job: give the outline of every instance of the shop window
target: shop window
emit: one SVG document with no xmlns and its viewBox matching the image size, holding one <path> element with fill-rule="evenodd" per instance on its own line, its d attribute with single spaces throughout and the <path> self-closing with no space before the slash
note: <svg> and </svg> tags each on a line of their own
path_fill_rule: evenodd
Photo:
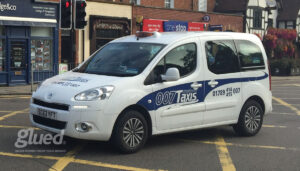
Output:
<svg viewBox="0 0 300 171">
<path fill-rule="evenodd" d="M 1 26 L 0 27 L 0 36 L 5 36 L 5 27 Z"/>
<path fill-rule="evenodd" d="M 253 68 L 254 67 L 264 67 L 264 63 L 262 51 L 261 51 L 260 47 L 251 42 L 247 41 L 245 41 L 239 40 L 241 41 L 237 41 L 237 45 L 242 68 L 246 69 L 249 67 Z"/>
<path fill-rule="evenodd" d="M 262 10 L 260 9 L 254 9 L 253 12 L 253 27 L 256 28 L 262 28 Z"/>
<path fill-rule="evenodd" d="M 6 61 L 5 58 L 6 60 L 5 51 L 5 39 L 0 39 L 0 72 L 6 71 L 5 70 Z"/>
<path fill-rule="evenodd" d="M 5 71 L 6 67 L 5 69 L 6 62 L 5 49 L 6 48 L 5 43 L 5 28 L 4 26 L 0 26 L 0 72 L 1 72 Z"/>
<path fill-rule="evenodd" d="M 223 41 L 210 41 L 206 43 L 205 48 L 206 48 L 207 64 L 210 71 L 216 74 L 234 73 L 239 71 L 239 67 L 238 58 L 236 54 L 236 50 L 233 41 L 221 40 Z"/>
<path fill-rule="evenodd" d="M 53 45 L 52 28 L 35 27 L 31 27 L 31 61 L 33 61 L 33 70 L 38 71 L 51 71 L 53 70 L 52 65 L 53 67 Z"/>
</svg>

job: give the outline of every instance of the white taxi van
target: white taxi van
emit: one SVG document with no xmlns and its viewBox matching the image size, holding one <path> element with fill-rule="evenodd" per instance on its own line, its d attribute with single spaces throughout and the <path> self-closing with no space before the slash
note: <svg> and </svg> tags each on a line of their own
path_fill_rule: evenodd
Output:
<svg viewBox="0 0 300 171">
<path fill-rule="evenodd" d="M 137 34 L 115 40 L 107 44 L 96 52 L 86 61 L 78 67 L 71 71 L 45 80 L 32 95 L 30 107 L 30 120 L 34 126 L 55 133 L 60 133 L 63 129 L 66 136 L 83 139 L 106 141 L 111 140 L 121 152 L 130 153 L 135 152 L 142 148 L 149 136 L 154 135 L 216 126 L 225 125 L 232 125 L 234 129 L 239 135 L 250 136 L 257 134 L 262 125 L 264 115 L 272 110 L 271 78 L 266 54 L 262 43 L 258 37 L 254 35 L 241 33 L 211 32 L 152 33 L 138 32 Z"/>
</svg>

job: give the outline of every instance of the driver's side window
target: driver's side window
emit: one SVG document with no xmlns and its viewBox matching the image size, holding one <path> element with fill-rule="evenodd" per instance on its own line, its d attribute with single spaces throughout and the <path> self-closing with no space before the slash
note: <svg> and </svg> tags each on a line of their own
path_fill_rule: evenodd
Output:
<svg viewBox="0 0 300 171">
<path fill-rule="evenodd" d="M 190 74 L 196 69 L 197 61 L 197 51 L 196 44 L 194 43 L 189 43 L 187 44 L 181 45 L 173 49 L 166 54 L 156 66 L 145 81 L 145 85 L 147 85 L 155 83 L 162 82 L 161 77 L 162 74 L 165 74 L 167 69 L 170 68 L 175 68 L 179 69 L 180 77 L 184 77 Z"/>
</svg>

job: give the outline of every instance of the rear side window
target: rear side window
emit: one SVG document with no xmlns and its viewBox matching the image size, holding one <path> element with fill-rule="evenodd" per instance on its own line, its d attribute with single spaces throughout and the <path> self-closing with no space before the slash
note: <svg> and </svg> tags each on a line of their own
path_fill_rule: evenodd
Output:
<svg viewBox="0 0 300 171">
<path fill-rule="evenodd" d="M 241 65 L 242 69 L 244 69 L 251 68 L 249 69 L 255 68 L 253 69 L 260 68 L 264 68 L 264 64 L 263 55 L 261 50 L 259 46 L 249 41 L 241 40 L 236 41 L 236 42 L 239 54 Z"/>
<path fill-rule="evenodd" d="M 210 71 L 216 74 L 222 74 L 239 72 L 239 65 L 238 58 L 236 52 L 235 46 L 233 41 L 229 40 L 219 40 L 217 41 L 209 41 L 205 44 L 207 60 L 207 64 Z"/>
</svg>

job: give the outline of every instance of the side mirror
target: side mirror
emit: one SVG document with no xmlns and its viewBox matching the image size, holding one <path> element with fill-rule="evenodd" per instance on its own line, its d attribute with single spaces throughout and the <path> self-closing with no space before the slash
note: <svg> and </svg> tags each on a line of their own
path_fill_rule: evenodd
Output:
<svg viewBox="0 0 300 171">
<path fill-rule="evenodd" d="M 176 68 L 168 68 L 166 72 L 166 74 L 162 75 L 161 76 L 162 80 L 165 81 L 176 81 L 180 79 L 180 74 L 178 69 Z"/>
</svg>

